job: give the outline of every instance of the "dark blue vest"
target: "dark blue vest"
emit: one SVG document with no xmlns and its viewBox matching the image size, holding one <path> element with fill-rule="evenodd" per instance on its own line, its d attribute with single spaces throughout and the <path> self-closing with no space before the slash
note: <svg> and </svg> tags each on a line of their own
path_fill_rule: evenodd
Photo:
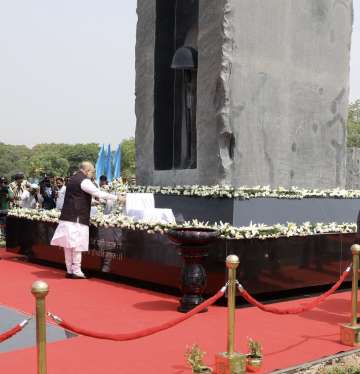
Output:
<svg viewBox="0 0 360 374">
<path fill-rule="evenodd" d="M 89 225 L 90 219 L 91 202 L 92 198 L 91 195 L 85 192 L 81 188 L 81 182 L 87 177 L 80 171 L 71 177 L 66 186 L 66 190 L 64 202 L 60 217 L 60 220 L 74 222 L 78 222 L 85 225 Z"/>
</svg>

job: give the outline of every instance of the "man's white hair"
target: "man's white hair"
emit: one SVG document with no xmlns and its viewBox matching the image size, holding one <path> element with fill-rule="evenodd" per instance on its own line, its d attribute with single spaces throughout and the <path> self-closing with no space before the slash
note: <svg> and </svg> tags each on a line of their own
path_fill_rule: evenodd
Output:
<svg viewBox="0 0 360 374">
<path fill-rule="evenodd" d="M 80 170 L 87 172 L 87 171 L 91 171 L 95 170 L 95 168 L 93 164 L 89 161 L 85 161 L 81 162 L 81 163 L 79 167 Z"/>
</svg>

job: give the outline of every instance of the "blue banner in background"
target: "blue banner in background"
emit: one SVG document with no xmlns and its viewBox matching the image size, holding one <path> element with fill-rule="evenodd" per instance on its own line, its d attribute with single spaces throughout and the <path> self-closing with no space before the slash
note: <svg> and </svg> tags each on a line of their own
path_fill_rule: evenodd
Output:
<svg viewBox="0 0 360 374">
<path fill-rule="evenodd" d="M 108 182 L 111 182 L 113 178 L 112 175 L 112 160 L 111 147 L 109 143 L 107 150 L 106 160 L 105 171 Z"/>
<path fill-rule="evenodd" d="M 114 156 L 114 173 L 113 178 L 116 179 L 120 178 L 121 176 L 121 145 L 119 144 L 117 148 L 116 152 Z"/>
<path fill-rule="evenodd" d="M 98 183 L 99 181 L 99 179 L 101 175 L 104 175 L 105 169 L 105 157 L 106 159 L 105 148 L 103 144 L 100 148 L 97 161 L 96 164 L 96 179 Z"/>
</svg>

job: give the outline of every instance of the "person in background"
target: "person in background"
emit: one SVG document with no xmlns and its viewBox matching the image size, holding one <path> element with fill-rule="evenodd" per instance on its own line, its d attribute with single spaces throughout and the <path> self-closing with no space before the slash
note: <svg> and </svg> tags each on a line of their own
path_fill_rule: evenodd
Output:
<svg viewBox="0 0 360 374">
<path fill-rule="evenodd" d="M 56 198 L 56 209 L 61 210 L 63 206 L 66 191 L 66 187 L 64 183 L 64 179 L 60 177 L 57 177 L 56 180 L 57 191 Z"/>
<path fill-rule="evenodd" d="M 4 238 L 5 236 L 5 231 L 6 219 L 9 207 L 10 207 L 10 203 L 13 199 L 13 194 L 10 188 L 9 188 L 7 179 L 4 177 L 0 177 L 0 236 Z"/>
<path fill-rule="evenodd" d="M 108 181 L 106 176 L 105 175 L 101 175 L 99 179 L 99 186 L 100 188 L 104 186 L 104 185 L 108 185 Z"/>
<path fill-rule="evenodd" d="M 21 197 L 20 206 L 23 208 L 34 209 L 38 207 L 42 202 L 42 197 L 39 192 L 40 192 L 40 187 L 36 184 L 32 184 L 22 193 Z"/>
<path fill-rule="evenodd" d="M 10 202 L 14 199 L 14 195 L 11 189 L 9 188 L 7 179 L 4 177 L 0 177 L 0 211 L 6 211 L 8 210 L 10 206 Z"/>
<path fill-rule="evenodd" d="M 55 199 L 56 201 L 56 191 L 54 187 L 55 186 L 52 186 L 50 178 L 47 175 L 40 184 L 40 194 L 42 198 L 42 208 L 46 210 L 50 210 L 55 208 L 56 206 Z"/>
<path fill-rule="evenodd" d="M 90 179 L 92 183 L 93 183 L 96 188 L 99 188 L 99 185 L 96 180 L 95 176 L 92 176 Z"/>
<path fill-rule="evenodd" d="M 17 227 L 18 233 L 20 250 L 19 253 L 24 257 L 21 257 L 21 261 L 28 261 L 32 259 L 34 255 L 33 250 L 34 239 L 36 235 L 33 225 L 29 222 L 24 222 Z M 25 188 L 20 197 L 19 206 L 22 208 L 34 209 L 38 207 L 42 200 L 40 193 L 39 194 L 40 189 L 38 184 L 28 184 Z"/>
<path fill-rule="evenodd" d="M 15 173 L 14 180 L 9 186 L 10 189 L 13 194 L 13 198 L 12 205 L 15 207 L 20 207 L 22 193 L 26 191 L 26 190 L 30 184 L 25 180 L 25 175 L 21 172 L 20 172 L 16 174 Z"/>
<path fill-rule="evenodd" d="M 50 181 L 50 183 L 52 187 L 56 187 L 56 180 L 55 176 L 51 173 L 50 173 L 47 175 Z"/>
<path fill-rule="evenodd" d="M 91 180 L 95 172 L 95 168 L 91 162 L 82 162 L 77 173 L 71 177 L 66 187 L 66 191 L 64 203 L 62 208 L 58 226 L 51 241 L 51 245 L 63 247 L 65 256 L 65 263 L 67 271 L 66 277 L 73 279 L 82 279 L 86 278 L 81 269 L 82 252 L 88 251 L 89 245 L 89 230 L 91 203 L 92 197 L 108 200 L 117 200 L 117 197 L 102 191 L 95 187 Z"/>
</svg>

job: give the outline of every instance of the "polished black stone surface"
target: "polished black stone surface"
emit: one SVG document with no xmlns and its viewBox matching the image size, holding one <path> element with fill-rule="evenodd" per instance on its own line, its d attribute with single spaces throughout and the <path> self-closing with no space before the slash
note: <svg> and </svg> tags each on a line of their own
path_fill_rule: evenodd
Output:
<svg viewBox="0 0 360 374">
<path fill-rule="evenodd" d="M 227 276 L 225 261 L 228 254 L 236 254 L 241 259 L 237 278 L 251 293 L 271 295 L 278 292 L 330 285 L 336 282 L 351 260 L 350 246 L 356 241 L 355 234 L 323 234 L 313 236 L 284 238 L 261 240 L 256 239 L 244 240 L 217 240 L 208 247 L 208 255 L 203 264 L 209 277 L 205 294 L 212 294 L 220 289 L 226 282 Z M 132 231 L 117 229 L 101 229 L 91 228 L 90 252 L 85 255 L 83 261 L 84 268 L 99 271 L 103 264 L 103 259 L 108 255 L 107 271 L 128 278 L 177 289 L 180 283 L 182 260 L 175 245 L 165 235 L 148 233 L 144 231 Z M 49 246 L 56 225 L 8 217 L 7 232 L 7 248 L 16 248 L 25 246 L 33 251 L 36 259 L 41 259 L 63 263 L 62 251 L 58 248 Z"/>
<path fill-rule="evenodd" d="M 201 221 L 207 221 L 212 223 L 221 221 L 230 223 L 235 226 L 248 226 L 250 222 L 257 223 L 272 224 L 292 222 L 299 224 L 306 222 L 322 222 L 327 223 L 334 222 L 341 223 L 345 222 L 350 223 L 356 222 L 359 209 L 360 209 L 360 199 L 315 198 L 293 199 L 260 198 L 244 200 L 225 198 L 209 198 L 180 196 L 160 195 L 155 195 L 155 206 L 161 208 L 172 208 L 177 221 L 197 219 Z"/>
<path fill-rule="evenodd" d="M 0 344 L 0 352 L 8 352 L 31 347 L 36 346 L 36 326 L 35 319 L 32 319 L 24 329 L 17 334 Z M 29 317 L 29 316 L 16 310 L 0 305 L 0 333 L 3 333 Z M 71 338 L 77 336 L 55 325 L 47 323 L 47 342 L 49 343 Z"/>
<path fill-rule="evenodd" d="M 177 244 L 186 245 L 205 245 L 209 244 L 217 239 L 220 235 L 218 231 L 214 229 L 208 228 L 186 228 L 176 228 L 168 230 L 167 235 L 170 239 L 172 241 Z"/>
</svg>

